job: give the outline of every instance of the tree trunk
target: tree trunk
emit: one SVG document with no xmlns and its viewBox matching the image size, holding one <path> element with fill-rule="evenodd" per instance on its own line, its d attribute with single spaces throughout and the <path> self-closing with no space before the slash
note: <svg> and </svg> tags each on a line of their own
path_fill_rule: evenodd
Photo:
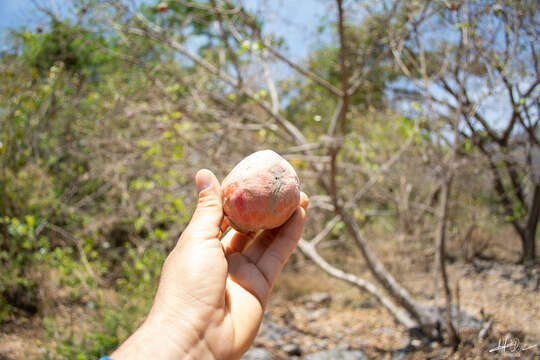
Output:
<svg viewBox="0 0 540 360">
<path fill-rule="evenodd" d="M 528 263 L 533 263 L 536 259 L 536 246 L 535 241 L 537 228 L 540 215 L 540 185 L 535 185 L 527 215 L 527 217 L 524 229 L 520 233 L 522 245 L 522 253 L 521 262 Z"/>
<path fill-rule="evenodd" d="M 540 184 L 535 184 L 528 207 L 526 203 L 522 204 L 527 207 L 527 215 L 524 223 L 518 219 L 514 218 L 514 213 L 509 195 L 506 191 L 498 171 L 494 163 L 490 159 L 490 168 L 494 177 L 494 188 L 500 197 L 506 215 L 513 218 L 511 222 L 521 241 L 522 247 L 522 253 L 519 262 L 522 263 L 531 263 L 536 260 L 535 245 L 535 239 L 536 231 L 540 214 Z"/>
<path fill-rule="evenodd" d="M 536 258 L 535 250 L 536 252 L 535 239 L 535 232 L 531 229 L 526 229 L 523 237 L 521 238 L 523 251 L 521 259 L 521 263 L 533 263 Z"/>
<path fill-rule="evenodd" d="M 446 227 L 448 215 L 448 202 L 451 189 L 452 177 L 444 180 L 442 188 L 442 194 L 440 202 L 440 218 L 437 230 L 436 244 L 435 263 L 435 297 L 438 298 L 438 279 L 442 280 L 445 298 L 446 311 L 444 317 L 441 317 L 444 322 L 449 338 L 450 345 L 456 350 L 460 340 L 460 339 L 452 320 L 452 299 L 448 281 L 448 276 L 446 270 L 445 256 L 446 256 L 445 246 L 446 234 Z"/>
<path fill-rule="evenodd" d="M 385 269 L 383 265 L 375 256 L 368 245 L 367 241 L 362 237 L 355 221 L 347 212 L 341 204 L 337 204 L 336 209 L 343 221 L 346 228 L 355 241 L 356 244 L 361 251 L 372 274 L 394 299 L 409 312 L 409 313 L 418 323 L 426 333 L 430 337 L 429 331 L 430 321 L 429 316 L 423 311 L 418 303 L 414 300 L 409 292 Z"/>
</svg>

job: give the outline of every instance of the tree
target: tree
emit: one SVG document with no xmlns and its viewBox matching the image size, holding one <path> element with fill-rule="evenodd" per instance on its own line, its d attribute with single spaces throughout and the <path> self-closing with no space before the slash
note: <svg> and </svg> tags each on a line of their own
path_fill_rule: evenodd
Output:
<svg viewBox="0 0 540 360">
<path fill-rule="evenodd" d="M 522 249 L 521 262 L 533 262 L 536 258 L 536 238 L 540 212 L 540 175 L 538 165 L 540 152 L 539 133 L 539 109 L 540 79 L 538 57 L 538 16 L 533 2 L 463 1 L 457 8 L 445 7 L 430 11 L 435 5 L 429 2 L 411 11 L 411 17 L 433 13 L 429 20 L 415 26 L 409 24 L 410 40 L 392 39 L 392 45 L 396 60 L 406 79 L 418 89 L 418 96 L 436 115 L 450 124 L 456 113 L 460 116 L 460 136 L 458 141 L 463 145 L 460 153 L 477 151 L 483 155 L 487 170 L 491 173 L 493 191 L 498 195 L 499 208 L 495 209 L 502 219 L 512 225 L 521 240 Z M 439 36 L 433 41 L 434 28 Z"/>
<path fill-rule="evenodd" d="M 197 93 L 197 97 L 207 106 L 216 107 L 215 117 L 225 129 L 230 129 L 233 124 L 226 114 L 240 115 L 246 125 L 246 119 L 265 118 L 261 146 L 281 138 L 276 144 L 281 147 L 288 145 L 283 151 L 316 180 L 310 188 L 313 195 L 328 199 L 327 206 L 335 215 L 311 241 L 302 240 L 300 244 L 302 251 L 330 274 L 374 295 L 396 319 L 408 328 L 418 328 L 430 337 L 440 337 L 436 330 L 438 319 L 412 296 L 408 290 L 389 272 L 375 254 L 361 231 L 356 209 L 365 195 L 416 141 L 429 140 L 429 136 L 421 135 L 416 120 L 387 113 L 383 121 L 391 117 L 405 129 L 390 151 L 378 159 L 371 170 L 361 174 L 365 180 L 361 188 L 349 185 L 355 184 L 362 166 L 359 162 L 362 150 L 356 131 L 363 126 L 361 114 L 371 108 L 384 110 L 386 84 L 395 78 L 392 63 L 391 49 L 387 43 L 390 25 L 403 29 L 416 20 L 405 17 L 408 8 L 398 1 L 371 8 L 365 26 L 373 36 L 366 36 L 364 32 L 347 25 L 346 12 L 341 1 L 337 0 L 335 6 L 337 48 L 327 50 L 335 55 L 336 66 L 317 68 L 317 62 L 306 65 L 296 63 L 282 53 L 277 42 L 262 33 L 263 24 L 242 8 L 231 3 L 205 2 L 174 2 L 182 8 L 174 12 L 172 7 L 163 16 L 145 10 L 121 17 L 128 21 L 119 22 L 112 19 L 111 24 L 129 41 L 142 36 L 182 56 L 187 66 L 193 66 L 193 71 L 205 73 L 209 78 L 204 83 L 205 94 Z M 339 221 L 353 243 L 361 252 L 368 267 L 381 288 L 366 280 L 333 266 L 318 254 L 315 246 L 324 239 Z M 280 93 L 270 74 L 270 61 L 281 61 L 302 77 L 299 84 L 305 84 L 306 98 L 293 96 L 285 111 L 281 110 Z M 303 102 L 316 92 L 332 110 L 313 114 Z M 194 32 L 205 35 L 203 45 L 193 49 L 185 43 L 186 35 Z M 227 136 L 222 147 L 238 146 Z M 172 20 L 183 25 L 179 27 L 168 26 Z M 187 109 L 196 117 L 199 110 Z M 212 150 L 208 149 L 203 154 L 210 157 Z M 192 26 L 190 15 L 197 20 Z M 403 39 L 409 35 L 402 30 Z"/>
</svg>

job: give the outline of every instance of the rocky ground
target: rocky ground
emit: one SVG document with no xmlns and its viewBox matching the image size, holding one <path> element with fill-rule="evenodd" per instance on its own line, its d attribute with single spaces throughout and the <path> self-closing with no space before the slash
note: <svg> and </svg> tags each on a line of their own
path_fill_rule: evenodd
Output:
<svg viewBox="0 0 540 360">
<path fill-rule="evenodd" d="M 450 266 L 451 279 L 459 279 L 461 295 L 459 325 L 463 341 L 456 353 L 443 344 L 413 338 L 380 307 L 372 300 L 358 293 L 355 299 L 337 289 L 333 292 L 318 292 L 303 296 L 293 301 L 277 296 L 273 298 L 266 314 L 259 334 L 253 346 L 243 359 L 248 360 L 293 359 L 319 360 L 334 359 L 386 359 L 390 360 L 417 359 L 493 359 L 515 357 L 523 359 L 540 359 L 540 268 L 476 260 L 469 264 L 457 264 Z M 423 294 L 418 279 L 410 279 L 408 286 L 416 289 L 417 296 L 429 304 L 433 300 Z M 515 346 L 504 351 L 490 351 L 506 339 Z M 287 277 L 296 275 L 284 274 L 285 282 Z"/>
<path fill-rule="evenodd" d="M 297 254 L 279 279 L 271 297 L 260 332 L 255 342 L 243 360 L 299 359 L 312 360 L 339 359 L 374 359 L 393 360 L 416 359 L 540 359 L 540 265 L 526 267 L 508 261 L 475 259 L 470 263 L 456 262 L 448 266 L 451 287 L 458 298 L 460 335 L 463 341 L 455 353 L 448 345 L 413 337 L 400 325 L 369 295 L 326 275 L 313 264 Z M 41 358 L 43 346 L 51 347 L 51 340 L 44 335 L 42 322 L 38 316 L 0 326 L 0 360 L 27 359 Z M 403 268 L 402 263 L 386 261 L 385 265 L 411 292 L 415 299 L 429 306 L 434 306 L 433 289 L 433 278 L 428 266 L 429 260 L 419 258 Z M 347 269 L 369 279 L 369 272 L 359 263 L 346 263 Z M 489 352 L 505 341 L 508 346 L 505 352 Z M 78 317 L 83 319 L 85 309 L 81 307 Z"/>
</svg>

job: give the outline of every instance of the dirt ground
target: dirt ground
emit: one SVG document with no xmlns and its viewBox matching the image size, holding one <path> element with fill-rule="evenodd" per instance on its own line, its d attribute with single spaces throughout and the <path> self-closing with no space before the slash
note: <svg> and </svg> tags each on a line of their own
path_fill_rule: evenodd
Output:
<svg viewBox="0 0 540 360">
<path fill-rule="evenodd" d="M 415 352 L 409 355 L 408 359 L 491 359 L 508 357 L 513 354 L 492 354 L 488 351 L 497 346 L 499 339 L 518 339 L 523 346 L 536 346 L 536 352 L 529 350 L 522 352 L 523 358 L 540 356 L 540 267 L 526 269 L 522 266 L 509 264 L 503 265 L 483 261 L 472 264 L 454 264 L 449 266 L 449 272 L 452 284 L 459 280 L 459 309 L 476 321 L 471 325 L 472 320 L 464 321 L 460 324 L 463 343 L 455 354 L 443 344 L 433 343 L 422 346 Z M 338 344 L 345 342 L 352 348 L 364 350 L 372 359 L 391 359 L 396 350 L 405 348 L 410 342 L 410 338 L 404 327 L 395 322 L 389 314 L 370 297 L 353 289 L 344 289 L 332 279 L 320 274 L 317 269 L 302 269 L 302 278 L 316 276 L 321 288 L 325 282 L 333 283 L 333 289 L 328 292 L 332 298 L 329 305 L 306 310 L 306 302 L 302 300 L 288 300 L 276 295 L 272 300 L 269 310 L 272 319 L 285 325 L 292 323 L 305 334 L 296 342 L 306 344 L 304 348 L 314 352 L 334 347 Z M 417 300 L 427 304 L 433 304 L 433 298 L 425 293 L 431 293 L 433 279 L 425 274 L 409 275 L 405 283 L 416 296 Z M 492 325 L 486 340 L 478 340 L 478 327 L 492 319 Z M 283 278 L 300 276 L 297 274 L 284 274 Z M 320 339 L 326 340 L 323 346 L 312 346 L 313 344 L 320 345 Z"/>
<path fill-rule="evenodd" d="M 277 339 L 272 340 L 259 336 L 255 342 L 254 346 L 267 348 L 276 358 L 292 358 L 283 351 L 283 345 L 292 343 L 298 346 L 302 355 L 341 346 L 364 351 L 370 359 L 392 359 L 397 350 L 411 346 L 411 339 L 403 326 L 399 325 L 376 301 L 373 297 L 327 275 L 300 254 L 296 254 L 278 281 L 270 300 L 264 322 L 288 329 Z M 540 265 L 530 266 L 516 265 L 511 258 L 496 258 L 488 254 L 483 259 L 475 258 L 472 262 L 456 261 L 448 266 L 451 287 L 460 310 L 468 316 L 460 325 L 460 334 L 463 341 L 455 353 L 446 344 L 432 343 L 415 344 L 416 350 L 401 359 L 493 359 L 515 357 L 540 359 Z M 410 249 L 397 249 L 394 243 L 380 244 L 376 250 L 377 254 L 387 254 L 387 258 L 383 258 L 385 265 L 419 302 L 433 305 L 435 301 L 433 294 L 432 255 L 428 250 L 408 263 L 391 260 L 400 257 L 410 259 Z M 0 326 L 0 360 L 39 358 L 45 346 L 52 341 L 42 332 L 43 322 L 37 317 L 28 319 L 22 318 Z M 341 260 L 343 266 L 360 276 L 371 279 L 359 255 L 353 253 Z M 489 351 L 506 339 L 518 339 L 522 349 L 530 348 L 521 352 L 494 353 Z M 478 326 L 486 325 L 490 320 L 492 325 L 485 339 L 478 340 Z"/>
</svg>

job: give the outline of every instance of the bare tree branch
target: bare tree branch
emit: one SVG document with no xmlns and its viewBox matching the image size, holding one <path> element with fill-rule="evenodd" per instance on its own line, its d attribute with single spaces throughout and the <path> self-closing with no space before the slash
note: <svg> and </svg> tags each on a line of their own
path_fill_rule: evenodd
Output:
<svg viewBox="0 0 540 360">
<path fill-rule="evenodd" d="M 418 322 L 410 317 L 409 315 L 398 307 L 373 284 L 352 274 L 345 272 L 332 266 L 317 253 L 313 245 L 302 239 L 301 239 L 298 245 L 301 251 L 305 254 L 330 275 L 354 285 L 363 290 L 367 291 L 375 297 L 390 313 L 399 322 L 408 328 L 413 328 L 418 326 Z"/>
<path fill-rule="evenodd" d="M 327 223 L 323 230 L 316 235 L 310 242 L 311 245 L 316 248 L 316 247 L 321 241 L 325 239 L 327 235 L 331 232 L 337 223 L 339 222 L 340 218 L 337 214 L 328 222 Z"/>
</svg>

